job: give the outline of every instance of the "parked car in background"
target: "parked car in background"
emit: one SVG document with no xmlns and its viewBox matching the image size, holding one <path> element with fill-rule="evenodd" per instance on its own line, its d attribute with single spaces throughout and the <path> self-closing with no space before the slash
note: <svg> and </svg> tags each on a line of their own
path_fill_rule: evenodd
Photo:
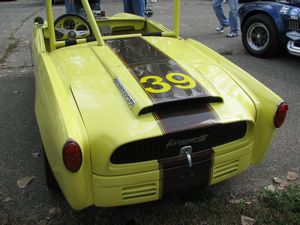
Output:
<svg viewBox="0 0 300 225">
<path fill-rule="evenodd" d="M 279 52 L 279 51 L 288 47 L 289 52 L 294 55 L 300 55 L 300 47 L 297 35 L 300 31 L 300 0 L 283 0 L 279 1 L 273 1 L 255 2 L 247 3 L 240 7 L 239 11 L 239 15 L 241 23 L 242 39 L 245 49 L 252 55 L 258 57 L 269 57 L 274 55 Z M 288 32 L 292 32 L 296 40 L 291 40 L 291 35 L 287 35 Z"/>
<path fill-rule="evenodd" d="M 294 31 L 292 31 L 287 33 L 287 38 L 288 36 L 289 41 L 287 45 L 288 52 L 293 55 L 298 56 L 300 56 L 300 32 Z"/>
</svg>

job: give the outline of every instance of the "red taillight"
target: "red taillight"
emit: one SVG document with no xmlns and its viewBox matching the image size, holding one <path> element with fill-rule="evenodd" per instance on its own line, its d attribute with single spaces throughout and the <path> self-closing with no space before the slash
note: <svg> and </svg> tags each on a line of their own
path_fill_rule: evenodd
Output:
<svg viewBox="0 0 300 225">
<path fill-rule="evenodd" d="M 288 111 L 288 106 L 286 102 L 282 102 L 278 105 L 274 120 L 274 126 L 277 128 L 281 127 L 285 119 L 287 111 Z"/>
<path fill-rule="evenodd" d="M 80 146 L 74 141 L 73 140 L 69 140 L 64 144 L 63 149 L 63 160 L 65 165 L 68 170 L 72 172 L 76 172 L 80 169 L 82 162 L 82 154 Z"/>
</svg>

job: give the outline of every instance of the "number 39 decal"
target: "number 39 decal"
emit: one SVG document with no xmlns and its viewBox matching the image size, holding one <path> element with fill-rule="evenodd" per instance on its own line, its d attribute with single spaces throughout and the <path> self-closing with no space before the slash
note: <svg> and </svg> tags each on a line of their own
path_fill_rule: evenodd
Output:
<svg viewBox="0 0 300 225">
<path fill-rule="evenodd" d="M 163 79 L 159 76 L 152 75 L 150 76 L 146 76 L 140 79 L 140 83 L 144 84 L 148 83 L 153 87 L 149 87 L 145 88 L 146 91 L 152 93 L 156 93 L 156 94 L 160 93 L 164 93 L 169 91 L 172 89 L 172 85 L 180 89 L 190 89 L 195 88 L 197 84 L 195 80 L 189 76 L 181 73 L 170 73 L 165 76 L 165 77 L 168 82 L 163 81 Z"/>
</svg>

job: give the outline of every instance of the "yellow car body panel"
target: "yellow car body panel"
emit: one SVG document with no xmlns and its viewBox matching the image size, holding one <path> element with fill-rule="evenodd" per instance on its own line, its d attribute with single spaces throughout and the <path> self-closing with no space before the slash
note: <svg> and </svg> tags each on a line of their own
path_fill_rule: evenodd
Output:
<svg viewBox="0 0 300 225">
<path fill-rule="evenodd" d="M 119 14 L 113 17 L 95 21 L 90 12 L 87 12 L 91 27 L 96 37 L 93 41 L 88 43 L 88 39 L 68 40 L 55 41 L 53 16 L 50 10 L 52 1 L 47 2 L 47 10 L 48 22 L 43 25 L 36 24 L 33 28 L 32 48 L 36 86 L 35 112 L 47 160 L 58 184 L 70 205 L 75 209 L 82 209 L 91 205 L 102 207 L 125 205 L 157 200 L 167 195 L 174 185 L 173 180 L 182 179 L 181 171 L 204 170 L 203 185 L 212 185 L 245 171 L 250 165 L 260 163 L 270 144 L 275 128 L 273 122 L 277 106 L 283 100 L 241 69 L 226 59 L 200 43 L 190 39 L 185 40 L 178 37 L 179 29 L 179 0 L 175 1 L 175 34 L 154 21 L 126 14 Z M 62 153 L 64 144 L 70 139 L 77 141 L 82 153 L 82 164 L 77 172 L 71 172 L 65 167 Z M 115 35 L 102 37 L 94 23 L 98 26 L 110 26 Z M 233 137 L 227 135 L 231 129 L 245 129 Z M 126 28 L 130 23 L 136 32 L 122 31 L 122 26 Z M 210 139 L 217 132 L 212 129 L 225 129 L 222 133 Z M 126 151 L 130 152 L 131 148 L 136 152 L 129 157 L 122 152 Z M 151 155 L 153 151 L 163 155 L 157 158 Z M 202 143 L 210 146 L 200 151 Z M 163 71 L 160 77 L 151 73 Z M 195 152 L 182 152 L 187 147 Z M 154 151 L 157 145 L 163 153 Z M 195 136 L 194 132 L 201 128 L 201 132 Z M 162 140 L 162 147 L 158 145 L 157 140 Z M 192 184 L 195 177 L 187 178 Z M 139 154 L 145 154 L 143 159 L 139 159 Z M 143 31 L 151 35 L 142 36 Z M 148 156 L 144 149 L 151 151 Z M 149 23 L 142 28 L 141 23 Z M 176 114 L 177 108 L 182 114 Z M 170 94 L 170 90 L 177 90 Z"/>
</svg>

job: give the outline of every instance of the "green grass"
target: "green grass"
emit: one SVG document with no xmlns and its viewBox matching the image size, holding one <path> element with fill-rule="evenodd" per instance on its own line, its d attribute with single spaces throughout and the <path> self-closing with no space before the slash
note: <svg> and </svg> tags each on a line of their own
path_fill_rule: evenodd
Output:
<svg viewBox="0 0 300 225">
<path fill-rule="evenodd" d="M 5 50 L 3 57 L 0 58 L 0 63 L 5 63 L 5 62 L 9 55 L 13 50 L 17 48 L 20 42 L 19 40 L 14 38 L 10 38 L 11 40 L 11 41 Z"/>
<path fill-rule="evenodd" d="M 261 224 L 291 225 L 295 224 L 296 225 L 300 225 L 300 187 L 295 185 L 290 185 L 286 190 L 272 192 L 265 189 L 262 193 L 262 203 L 261 208 L 263 208 L 262 213 L 258 214 L 257 219 Z"/>
</svg>

